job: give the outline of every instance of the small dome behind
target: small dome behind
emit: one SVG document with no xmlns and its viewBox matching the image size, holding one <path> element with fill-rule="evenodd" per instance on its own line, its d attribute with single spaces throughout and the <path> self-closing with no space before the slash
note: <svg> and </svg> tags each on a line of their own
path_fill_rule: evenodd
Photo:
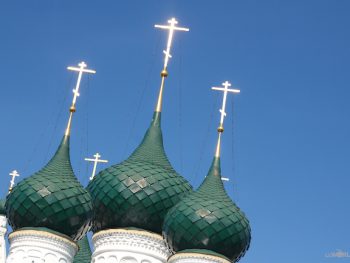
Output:
<svg viewBox="0 0 350 263">
<path fill-rule="evenodd" d="M 90 194 L 83 188 L 75 176 L 71 166 L 69 152 L 69 136 L 65 136 L 55 154 L 45 167 L 33 175 L 23 180 L 17 184 L 7 198 L 6 205 L 7 216 L 11 227 L 15 230 L 26 227 L 45 227 L 66 235 L 74 240 L 78 240 L 88 231 L 92 214 L 92 206 Z"/>
<path fill-rule="evenodd" d="M 243 213 L 232 201 L 226 193 L 221 178 L 220 163 L 220 159 L 216 157 L 213 161 L 211 168 L 206 178 L 197 191 L 186 197 L 173 208 L 168 213 L 164 221 L 163 230 L 163 235 L 171 250 L 175 252 L 191 249 L 202 249 L 212 251 L 228 258 L 234 262 L 238 261 L 245 253 L 249 247 L 251 236 L 249 222 Z"/>
<path fill-rule="evenodd" d="M 73 263 L 91 263 L 91 258 L 92 254 L 87 235 L 80 240 L 78 242 L 79 249 L 74 259 Z"/>
<path fill-rule="evenodd" d="M 181 198 L 192 190 L 190 184 L 173 169 L 164 151 L 162 135 L 160 124 L 160 112 L 155 112 L 152 122 L 140 145 L 128 159 L 121 163 L 110 167 L 100 172 L 90 183 L 88 187 L 93 200 L 94 208 L 93 231 L 97 232 L 104 229 L 113 228 L 135 227 L 160 234 L 163 221 L 168 210 L 181 200 Z"/>
</svg>

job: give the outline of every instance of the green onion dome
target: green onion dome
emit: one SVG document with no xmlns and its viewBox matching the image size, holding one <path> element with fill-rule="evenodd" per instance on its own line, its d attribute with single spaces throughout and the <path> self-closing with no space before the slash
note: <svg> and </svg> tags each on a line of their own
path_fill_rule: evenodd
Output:
<svg viewBox="0 0 350 263">
<path fill-rule="evenodd" d="M 101 230 L 115 228 L 134 227 L 161 234 L 162 223 L 168 210 L 181 200 L 181 198 L 192 190 L 190 184 L 173 169 L 164 151 L 161 127 L 160 123 L 161 113 L 155 111 L 151 124 L 144 137 L 141 143 L 128 159 L 119 164 L 112 166 L 98 173 L 88 186 L 94 205 L 93 231 L 97 232 Z"/>
<path fill-rule="evenodd" d="M 0 199 L 0 215 L 6 215 L 5 204 L 5 200 L 4 199 Z"/>
<path fill-rule="evenodd" d="M 66 235 L 74 240 L 78 240 L 88 231 L 92 215 L 92 206 L 90 194 L 84 189 L 75 176 L 71 165 L 69 151 L 69 136 L 64 136 L 58 149 L 53 157 L 44 168 L 33 175 L 23 180 L 17 184 L 7 198 L 6 205 L 7 216 L 11 227 L 15 230 L 26 227 L 44 227 Z"/>
<path fill-rule="evenodd" d="M 74 259 L 73 263 L 91 263 L 91 258 L 92 254 L 91 250 L 87 236 L 85 236 L 85 237 L 78 241 L 79 250 Z"/>
<path fill-rule="evenodd" d="M 236 262 L 243 256 L 249 247 L 251 236 L 249 222 L 243 213 L 232 201 L 225 191 L 221 178 L 220 159 L 216 156 L 213 161 L 212 165 L 206 178 L 198 190 L 190 194 L 182 200 L 168 212 L 164 221 L 163 230 L 163 235 L 170 249 L 175 252 L 179 252 L 190 249 L 208 250 L 222 255 L 230 259 L 231 261 Z"/>
</svg>

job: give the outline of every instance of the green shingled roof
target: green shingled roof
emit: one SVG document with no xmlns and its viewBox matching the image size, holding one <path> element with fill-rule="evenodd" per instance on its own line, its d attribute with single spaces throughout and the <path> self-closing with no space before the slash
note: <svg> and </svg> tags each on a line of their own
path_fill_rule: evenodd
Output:
<svg viewBox="0 0 350 263">
<path fill-rule="evenodd" d="M 78 239 L 86 233 L 89 228 L 92 215 L 92 206 L 90 194 L 82 187 L 75 176 L 70 162 L 69 147 L 69 137 L 65 136 L 55 154 L 45 167 L 33 175 L 23 180 L 17 184 L 7 198 L 6 205 L 7 214 L 9 222 L 14 230 L 25 227 L 45 227 L 66 235 L 74 240 Z"/>
<path fill-rule="evenodd" d="M 120 164 L 114 165 L 100 172 L 90 183 L 88 187 L 92 197 L 94 205 L 93 231 L 95 232 L 110 228 L 131 227 L 135 227 L 154 232 L 161 233 L 161 228 L 163 220 L 167 211 L 182 199 L 183 196 L 191 191 L 191 185 L 173 169 L 164 151 L 160 120 L 161 114 L 156 112 L 153 117 L 151 124 L 144 137 L 142 142 L 129 158 Z"/>
<path fill-rule="evenodd" d="M 4 199 L 0 199 L 0 215 L 6 215 L 5 204 L 5 200 Z"/>
<path fill-rule="evenodd" d="M 91 258 L 92 254 L 88 239 L 85 235 L 85 237 L 79 241 L 78 242 L 79 250 L 76 255 L 74 259 L 73 263 L 91 263 Z"/>
<path fill-rule="evenodd" d="M 164 221 L 163 230 L 163 235 L 167 243 L 172 250 L 176 252 L 188 249 L 202 249 L 209 250 L 222 255 L 228 258 L 234 262 L 238 261 L 245 253 L 249 247 L 251 238 L 249 222 L 243 213 L 232 201 L 226 193 L 221 179 L 220 158 L 214 158 L 212 165 L 206 178 L 197 191 L 186 197 L 173 208 L 168 213 Z"/>
</svg>

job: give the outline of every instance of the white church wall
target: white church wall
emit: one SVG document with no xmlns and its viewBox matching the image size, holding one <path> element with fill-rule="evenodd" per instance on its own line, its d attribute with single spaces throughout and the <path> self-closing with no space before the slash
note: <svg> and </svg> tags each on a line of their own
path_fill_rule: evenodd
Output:
<svg viewBox="0 0 350 263">
<path fill-rule="evenodd" d="M 47 232 L 34 230 L 19 230 L 9 234 L 9 244 L 10 242 L 9 254 L 6 260 L 6 263 L 72 263 L 75 255 L 79 247 L 72 241 L 67 238 Z"/>
<path fill-rule="evenodd" d="M 192 253 L 177 253 L 169 258 L 168 263 L 231 263 L 231 262 L 223 258 L 206 254 Z"/>
<path fill-rule="evenodd" d="M 93 237 L 92 241 L 95 248 L 92 257 L 92 263 L 165 263 L 170 255 L 170 252 L 166 246 L 164 241 L 161 235 L 140 230 L 113 229 L 98 232 Z"/>
<path fill-rule="evenodd" d="M 7 221 L 6 216 L 2 215 L 0 215 L 0 263 L 5 263 L 6 259 L 6 245 L 5 238 L 7 230 Z"/>
</svg>

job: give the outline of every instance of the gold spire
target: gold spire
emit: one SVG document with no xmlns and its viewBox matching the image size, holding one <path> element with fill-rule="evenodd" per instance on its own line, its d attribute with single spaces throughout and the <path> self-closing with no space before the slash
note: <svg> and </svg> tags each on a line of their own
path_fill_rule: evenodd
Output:
<svg viewBox="0 0 350 263">
<path fill-rule="evenodd" d="M 159 94 L 155 111 L 157 112 L 161 112 L 162 106 L 162 102 L 164 85 L 165 79 L 168 75 L 167 68 L 169 60 L 172 57 L 170 53 L 171 45 L 172 45 L 173 35 L 175 30 L 180 31 L 189 31 L 189 29 L 188 28 L 178 27 L 175 25 L 179 23 L 178 22 L 175 18 L 170 19 L 172 20 L 168 20 L 169 25 L 155 25 L 156 28 L 159 28 L 169 30 L 169 32 L 166 50 L 163 50 L 164 56 L 165 54 L 164 61 L 163 69 L 161 72 L 161 85 L 160 87 Z"/>
<path fill-rule="evenodd" d="M 96 71 L 88 69 L 86 69 L 87 66 L 85 62 L 83 61 L 77 65 L 80 67 L 72 67 L 70 66 L 66 68 L 69 70 L 79 72 L 77 81 L 75 89 L 73 89 L 73 94 L 74 94 L 72 102 L 70 109 L 70 113 L 68 122 L 65 134 L 67 137 L 70 133 L 71 125 L 73 114 L 76 110 L 75 104 L 76 104 L 77 97 L 80 96 L 79 91 L 82 75 L 84 73 L 89 73 L 94 74 L 97 72 Z"/>
<path fill-rule="evenodd" d="M 15 184 L 15 178 L 20 176 L 20 175 L 17 170 L 13 170 L 9 175 L 11 176 L 11 179 L 8 193 L 12 193 L 11 192 Z"/>
<path fill-rule="evenodd" d="M 220 157 L 221 137 L 222 132 L 223 134 L 224 129 L 223 122 L 224 124 L 224 119 L 226 115 L 225 108 L 226 110 L 226 106 L 227 94 L 229 92 L 236 93 L 240 93 L 240 90 L 236 89 L 229 89 L 228 87 L 232 86 L 231 85 L 228 81 L 224 81 L 226 82 L 222 83 L 223 87 L 212 87 L 212 90 L 218 90 L 223 92 L 223 97 L 222 108 L 219 110 L 221 114 L 220 123 L 218 129 L 217 128 L 218 134 L 218 138 L 216 150 L 215 155 L 216 158 Z"/>
<path fill-rule="evenodd" d="M 220 157 L 221 140 L 221 133 L 223 132 L 219 132 L 218 137 L 217 145 L 216 148 L 215 157 Z"/>
</svg>

